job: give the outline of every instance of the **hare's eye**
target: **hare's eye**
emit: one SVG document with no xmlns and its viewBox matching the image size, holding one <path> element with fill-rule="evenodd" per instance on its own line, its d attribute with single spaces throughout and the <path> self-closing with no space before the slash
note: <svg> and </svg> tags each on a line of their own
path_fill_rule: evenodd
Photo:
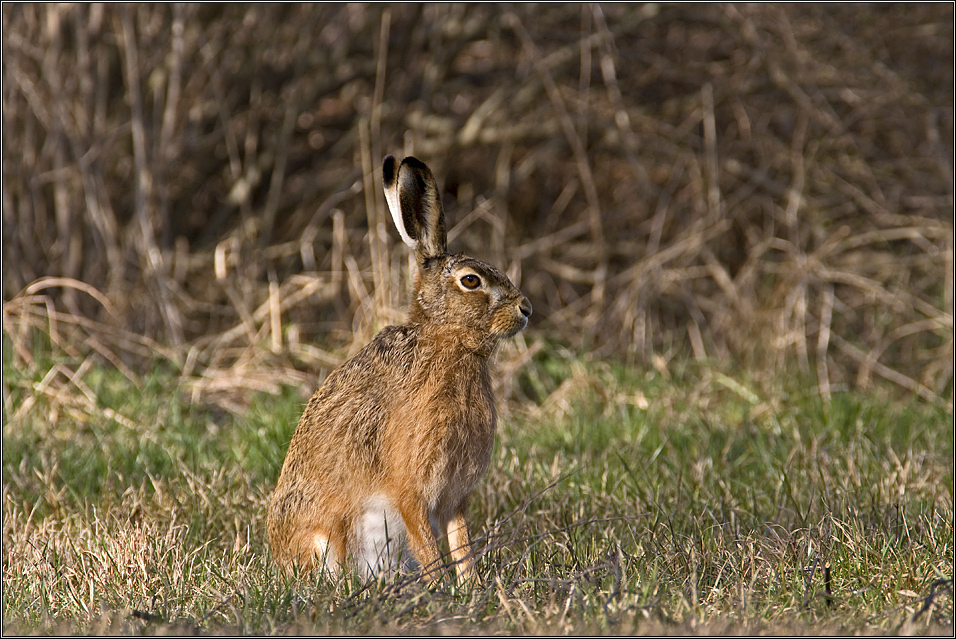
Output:
<svg viewBox="0 0 956 639">
<path fill-rule="evenodd" d="M 460 280 L 461 283 L 466 289 L 473 290 L 479 287 L 481 283 L 481 281 L 479 277 L 473 274 L 464 275 Z"/>
</svg>

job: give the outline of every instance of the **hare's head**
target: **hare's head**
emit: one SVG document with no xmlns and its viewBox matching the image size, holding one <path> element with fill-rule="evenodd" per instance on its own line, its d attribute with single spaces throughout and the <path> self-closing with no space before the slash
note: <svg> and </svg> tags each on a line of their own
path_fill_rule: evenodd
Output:
<svg viewBox="0 0 956 639">
<path fill-rule="evenodd" d="M 394 222 L 404 242 L 413 250 L 418 269 L 415 279 L 414 294 L 410 311 L 410 320 L 415 323 L 460 326 L 482 341 L 493 341 L 516 334 L 526 326 L 532 311 L 530 303 L 502 272 L 483 261 L 459 254 L 451 256 L 447 250 L 447 237 L 442 203 L 434 178 L 425 164 L 413 157 L 407 157 L 399 164 L 390 154 L 385 158 L 383 166 L 384 190 Z"/>
</svg>

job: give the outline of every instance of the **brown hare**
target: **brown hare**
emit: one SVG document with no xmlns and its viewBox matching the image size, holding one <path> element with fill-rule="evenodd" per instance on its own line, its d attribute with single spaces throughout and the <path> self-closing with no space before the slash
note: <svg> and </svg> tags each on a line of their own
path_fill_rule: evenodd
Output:
<svg viewBox="0 0 956 639">
<path fill-rule="evenodd" d="M 441 574 L 440 538 L 445 537 L 460 580 L 472 576 L 474 559 L 464 515 L 469 495 L 489 465 L 497 419 L 488 362 L 499 340 L 524 330 L 532 311 L 529 301 L 501 271 L 482 261 L 459 254 L 448 254 L 444 213 L 435 180 L 425 164 L 410 156 L 398 162 L 389 155 L 383 165 L 385 195 L 394 221 L 403 241 L 412 248 L 417 267 L 407 324 L 386 327 L 357 354 L 331 373 L 311 398 L 296 428 L 269 508 L 268 531 L 274 560 L 286 567 L 320 568 L 334 573 L 350 562 L 365 577 L 397 568 L 402 540 L 406 538 L 414 558 L 432 580 Z"/>
</svg>

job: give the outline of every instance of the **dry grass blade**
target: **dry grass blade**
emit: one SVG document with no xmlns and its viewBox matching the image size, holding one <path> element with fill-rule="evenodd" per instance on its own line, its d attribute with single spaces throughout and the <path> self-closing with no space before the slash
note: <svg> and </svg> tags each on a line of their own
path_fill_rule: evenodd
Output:
<svg viewBox="0 0 956 639">
<path fill-rule="evenodd" d="M 97 352 L 134 380 L 159 357 L 180 365 L 192 388 L 200 388 L 207 372 L 213 395 L 226 401 L 229 370 L 237 368 L 230 410 L 240 408 L 257 366 L 283 380 L 315 379 L 338 357 L 324 353 L 355 348 L 383 324 L 400 319 L 406 270 L 383 210 L 377 166 L 385 152 L 421 154 L 439 178 L 456 249 L 489 257 L 518 276 L 536 308 L 532 328 L 574 348 L 648 365 L 671 353 L 731 359 L 759 372 L 779 372 L 792 364 L 818 377 L 821 391 L 883 378 L 926 399 L 953 401 L 952 5 L 909 6 L 633 5 L 510 7 L 505 13 L 485 5 L 113 6 L 4 4 L 3 186 L 4 318 L 18 361 L 29 362 L 29 327 L 44 332 L 70 358 Z"/>
</svg>

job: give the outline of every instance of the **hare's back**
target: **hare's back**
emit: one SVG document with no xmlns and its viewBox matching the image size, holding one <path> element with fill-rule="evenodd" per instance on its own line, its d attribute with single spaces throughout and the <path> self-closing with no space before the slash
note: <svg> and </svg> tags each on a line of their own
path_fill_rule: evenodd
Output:
<svg viewBox="0 0 956 639">
<path fill-rule="evenodd" d="M 331 373 L 310 400 L 301 418 L 293 440 L 293 447 L 310 455 L 324 458 L 325 465 L 343 467 L 351 465 L 350 460 L 376 467 L 379 460 L 382 433 L 392 408 L 407 391 L 403 387 L 414 364 L 417 333 L 412 326 L 388 326 L 355 355 Z"/>
</svg>

